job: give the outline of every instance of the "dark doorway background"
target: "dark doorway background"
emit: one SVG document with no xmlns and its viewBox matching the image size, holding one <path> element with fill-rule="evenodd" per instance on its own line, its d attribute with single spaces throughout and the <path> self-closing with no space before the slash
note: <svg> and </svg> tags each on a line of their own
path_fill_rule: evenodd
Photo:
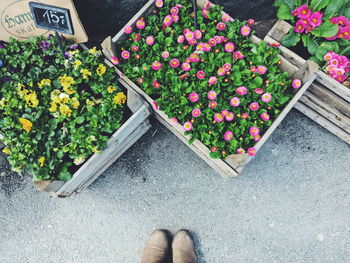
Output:
<svg viewBox="0 0 350 263">
<path fill-rule="evenodd" d="M 89 44 L 95 45 L 99 43 L 108 36 L 114 36 L 138 11 L 148 0 L 73 0 L 75 4 L 81 19 L 90 39 Z M 225 11 L 235 18 L 242 19 L 247 19 L 252 18 L 256 21 L 262 21 L 276 18 L 276 8 L 272 6 L 274 0 L 214 0 L 213 3 L 219 3 L 224 6 Z"/>
</svg>

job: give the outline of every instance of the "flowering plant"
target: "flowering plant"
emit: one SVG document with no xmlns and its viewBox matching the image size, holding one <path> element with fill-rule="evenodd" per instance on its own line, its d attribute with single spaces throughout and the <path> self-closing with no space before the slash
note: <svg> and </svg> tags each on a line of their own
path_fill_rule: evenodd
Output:
<svg viewBox="0 0 350 263">
<path fill-rule="evenodd" d="M 277 66 L 281 63 L 278 57 L 279 49 L 269 46 L 264 42 L 255 45 L 248 40 L 252 33 L 250 25 L 255 24 L 251 18 L 247 23 L 235 20 L 222 12 L 222 7 L 207 2 L 203 10 L 198 12 L 198 29 L 194 28 L 191 1 L 158 0 L 154 2 L 157 7 L 149 17 L 140 18 L 136 23 L 136 29 L 126 25 L 124 32 L 127 38 L 118 44 L 118 57 L 113 57 L 112 62 L 120 67 L 125 75 L 133 79 L 153 100 L 154 110 L 162 110 L 172 121 L 182 124 L 186 135 L 191 135 L 190 143 L 197 139 L 211 149 L 210 157 L 215 158 L 224 158 L 229 155 L 247 153 L 254 156 L 256 152 L 254 146 L 278 115 L 285 105 L 293 96 L 291 90 L 287 90 L 291 83 L 287 73 L 283 73 Z M 294 88 L 299 88 L 302 82 L 296 79 L 293 83 Z"/>
<path fill-rule="evenodd" d="M 100 52 L 95 48 L 88 50 L 84 50 L 66 40 L 60 39 L 66 51 L 65 58 L 60 54 L 55 38 L 38 37 L 22 42 L 12 39 L 8 42 L 1 42 L 0 51 L 0 131 L 7 146 L 3 151 L 9 155 L 8 159 L 14 170 L 19 171 L 25 169 L 33 173 L 34 179 L 40 180 L 57 179 L 64 181 L 70 179 L 72 175 L 86 159 L 94 153 L 101 151 L 112 133 L 120 127 L 124 118 L 124 104 L 126 100 L 126 96 L 116 84 L 116 75 L 114 70 L 105 66 Z"/>
<path fill-rule="evenodd" d="M 329 54 L 336 54 L 339 58 L 344 57 L 341 59 L 334 58 L 342 64 L 335 70 L 324 70 L 330 75 L 339 82 L 345 81 L 349 75 L 349 66 L 347 65 L 345 56 L 350 55 L 350 2 L 346 0 L 312 0 L 309 5 L 301 3 L 306 1 L 294 0 L 275 0 L 275 4 L 278 8 L 277 15 L 279 19 L 290 20 L 294 25 L 294 30 L 290 30 L 286 37 L 282 40 L 282 44 L 288 47 L 295 46 L 301 40 L 308 51 L 313 56 L 309 58 L 324 67 L 326 61 L 325 56 L 329 57 Z"/>
</svg>

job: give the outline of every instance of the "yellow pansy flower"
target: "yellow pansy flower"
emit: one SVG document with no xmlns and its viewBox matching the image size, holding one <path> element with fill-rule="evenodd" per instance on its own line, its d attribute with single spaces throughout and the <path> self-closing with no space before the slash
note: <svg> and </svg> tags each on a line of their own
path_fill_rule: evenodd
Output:
<svg viewBox="0 0 350 263">
<path fill-rule="evenodd" d="M 1 151 L 8 155 L 12 154 L 11 153 L 10 149 L 9 148 L 5 148 Z"/>
<path fill-rule="evenodd" d="M 59 102 L 60 104 L 64 104 L 68 103 L 70 99 L 68 94 L 64 93 L 61 93 L 58 98 L 59 98 Z"/>
<path fill-rule="evenodd" d="M 85 69 L 81 69 L 80 73 L 84 74 L 83 75 L 83 79 L 88 79 L 89 77 L 90 75 L 91 77 L 91 72 L 89 70 Z"/>
<path fill-rule="evenodd" d="M 52 102 L 50 103 L 51 107 L 49 109 L 50 112 L 56 112 L 57 110 L 57 104 L 54 102 Z"/>
<path fill-rule="evenodd" d="M 89 53 L 94 55 L 95 54 L 99 52 L 100 51 L 96 49 L 98 48 L 94 47 L 93 48 L 89 50 Z"/>
<path fill-rule="evenodd" d="M 61 77 L 59 77 L 60 82 L 62 86 L 62 87 L 67 88 L 68 88 L 72 85 L 76 83 L 75 82 L 73 78 L 69 76 L 65 75 Z"/>
<path fill-rule="evenodd" d="M 114 99 L 114 103 L 118 105 L 122 105 L 123 104 L 126 102 L 126 96 L 123 92 L 119 92 L 115 95 Z"/>
<path fill-rule="evenodd" d="M 28 105 L 28 106 L 33 107 L 34 107 L 38 106 L 39 102 L 38 98 L 37 100 L 37 95 L 35 91 L 31 91 L 26 93 L 28 94 L 26 95 L 25 96 L 25 100 Z"/>
<path fill-rule="evenodd" d="M 51 84 L 51 80 L 49 79 L 42 79 L 38 84 L 38 85 L 41 89 L 42 86 L 50 86 Z"/>
<path fill-rule="evenodd" d="M 66 116 L 69 117 L 71 116 L 72 110 L 66 105 L 61 105 L 60 108 L 60 112 Z"/>
<path fill-rule="evenodd" d="M 80 60 L 75 60 L 74 63 L 74 69 L 78 69 L 79 67 L 82 63 Z"/>
<path fill-rule="evenodd" d="M 29 132 L 31 129 L 33 125 L 32 122 L 24 118 L 20 118 L 19 121 L 22 125 L 22 128 L 27 132 Z"/>
<path fill-rule="evenodd" d="M 88 100 L 87 98 L 86 103 L 88 106 L 93 106 L 97 104 L 93 101 L 89 99 Z"/>
<path fill-rule="evenodd" d="M 109 86 L 107 89 L 107 91 L 110 93 L 114 93 L 112 92 L 116 91 L 116 88 L 113 86 Z"/>
<path fill-rule="evenodd" d="M 106 71 L 106 66 L 105 66 L 102 64 L 100 64 L 96 70 L 97 75 L 102 76 Z"/>
<path fill-rule="evenodd" d="M 44 163 L 46 159 L 43 155 L 42 158 L 41 156 L 38 160 L 40 168 L 41 167 L 45 166 L 44 165 Z"/>
<path fill-rule="evenodd" d="M 77 98 L 73 97 L 71 100 L 72 102 L 72 106 L 75 110 L 76 109 L 78 108 L 80 104 Z"/>
<path fill-rule="evenodd" d="M 9 104 L 7 99 L 3 98 L 0 100 L 0 106 L 3 107 L 7 107 Z"/>
</svg>

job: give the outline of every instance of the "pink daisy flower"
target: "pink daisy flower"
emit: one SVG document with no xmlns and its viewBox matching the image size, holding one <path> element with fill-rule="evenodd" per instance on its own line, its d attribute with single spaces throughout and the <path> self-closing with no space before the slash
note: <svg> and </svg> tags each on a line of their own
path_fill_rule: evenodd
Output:
<svg viewBox="0 0 350 263">
<path fill-rule="evenodd" d="M 251 26 L 255 24 L 255 23 L 254 19 L 248 19 L 247 22 L 247 24 Z"/>
<path fill-rule="evenodd" d="M 241 27 L 240 32 L 242 36 L 248 36 L 251 32 L 251 28 L 247 25 L 245 25 Z"/>
<path fill-rule="evenodd" d="M 195 38 L 193 37 L 195 36 L 193 32 L 192 31 L 188 31 L 185 35 L 185 37 L 187 40 L 188 41 Z"/>
<path fill-rule="evenodd" d="M 230 105 L 234 107 L 238 107 L 240 104 L 240 99 L 238 97 L 234 97 L 230 99 Z"/>
<path fill-rule="evenodd" d="M 132 50 L 133 52 L 137 52 L 139 49 L 139 47 L 137 46 L 132 46 Z"/>
<path fill-rule="evenodd" d="M 209 11 L 205 9 L 203 11 L 202 9 L 202 14 L 204 18 L 209 18 L 208 13 L 209 15 Z"/>
<path fill-rule="evenodd" d="M 248 113 L 244 113 L 241 115 L 243 119 L 248 119 L 249 118 L 249 114 Z"/>
<path fill-rule="evenodd" d="M 273 96 L 269 93 L 264 93 L 261 97 L 261 99 L 262 101 L 267 103 L 271 101 L 272 97 Z"/>
<path fill-rule="evenodd" d="M 209 78 L 208 82 L 210 85 L 214 85 L 218 80 L 217 77 L 213 76 Z"/>
<path fill-rule="evenodd" d="M 232 132 L 230 131 L 226 131 L 224 134 L 224 138 L 227 142 L 228 141 L 232 140 L 234 136 Z"/>
<path fill-rule="evenodd" d="M 212 90 L 213 91 L 209 91 L 207 94 L 208 99 L 211 100 L 215 100 L 217 97 L 217 93 L 216 92 Z"/>
<path fill-rule="evenodd" d="M 249 133 L 253 136 L 259 135 L 260 133 L 260 129 L 258 127 L 254 126 L 253 126 L 249 129 Z"/>
<path fill-rule="evenodd" d="M 225 44 L 225 51 L 229 53 L 233 52 L 235 47 L 234 44 L 235 43 L 229 42 Z"/>
<path fill-rule="evenodd" d="M 215 101 L 210 101 L 208 106 L 210 106 L 208 107 L 213 109 L 217 107 L 217 102 Z"/>
<path fill-rule="evenodd" d="M 192 53 L 190 56 L 190 61 L 193 63 L 198 63 L 200 60 L 200 55 L 196 53 Z"/>
<path fill-rule="evenodd" d="M 250 147 L 249 149 L 248 147 L 248 154 L 251 156 L 255 156 L 256 154 L 256 149 L 254 147 Z"/>
<path fill-rule="evenodd" d="M 227 110 L 223 110 L 221 113 L 224 117 L 228 115 L 227 114 L 230 112 Z"/>
<path fill-rule="evenodd" d="M 224 119 L 225 118 L 221 115 L 223 114 L 217 113 L 214 115 L 214 120 L 218 123 L 222 122 Z"/>
<path fill-rule="evenodd" d="M 135 33 L 134 37 L 134 41 L 137 42 L 141 39 L 141 38 L 140 34 L 136 33 Z"/>
<path fill-rule="evenodd" d="M 178 123 L 178 122 L 177 118 L 171 118 L 170 121 L 174 123 Z"/>
<path fill-rule="evenodd" d="M 265 66 L 261 65 L 257 67 L 257 73 L 261 74 L 265 74 L 267 70 L 267 68 Z"/>
<path fill-rule="evenodd" d="M 161 69 L 162 65 L 160 62 L 156 61 L 152 63 L 152 68 L 153 70 L 157 70 Z"/>
<path fill-rule="evenodd" d="M 155 3 L 158 8 L 162 8 L 164 3 L 163 4 L 163 0 L 156 0 L 156 3 Z"/>
<path fill-rule="evenodd" d="M 198 40 L 202 38 L 202 32 L 199 30 L 195 30 L 194 33 L 194 38 Z"/>
<path fill-rule="evenodd" d="M 114 65 L 118 65 L 120 62 L 120 60 L 116 57 L 112 56 L 111 59 L 112 64 Z"/>
<path fill-rule="evenodd" d="M 214 146 L 211 148 L 212 153 L 213 152 L 217 152 L 218 151 L 218 147 Z"/>
<path fill-rule="evenodd" d="M 216 46 L 217 43 L 216 42 L 214 38 L 213 38 L 208 41 L 208 42 L 210 46 Z"/>
<path fill-rule="evenodd" d="M 175 14 L 177 15 L 172 15 L 173 22 L 175 22 L 175 23 L 179 21 L 180 18 L 179 15 Z"/>
<path fill-rule="evenodd" d="M 219 68 L 217 74 L 220 76 L 224 76 L 225 75 L 227 71 L 223 68 Z"/>
<path fill-rule="evenodd" d="M 179 67 L 180 63 L 178 59 L 175 58 L 170 61 L 170 65 L 172 68 L 176 68 Z"/>
<path fill-rule="evenodd" d="M 300 79 L 294 79 L 292 82 L 292 84 L 293 88 L 297 89 L 301 87 L 302 83 Z"/>
<path fill-rule="evenodd" d="M 188 40 L 188 44 L 191 45 L 195 45 L 197 42 L 197 40 L 193 38 L 193 39 Z"/>
<path fill-rule="evenodd" d="M 123 59 L 129 59 L 130 57 L 130 52 L 125 50 L 123 51 L 122 51 L 121 55 Z"/>
<path fill-rule="evenodd" d="M 129 35 L 130 34 L 131 34 L 133 30 L 131 26 L 129 25 L 124 28 L 124 33 Z"/>
<path fill-rule="evenodd" d="M 188 63 L 186 62 L 181 65 L 182 70 L 186 71 L 190 71 L 191 69 L 191 65 Z"/>
<path fill-rule="evenodd" d="M 229 122 L 234 120 L 234 114 L 231 112 L 229 112 L 225 117 L 226 121 L 230 121 Z"/>
<path fill-rule="evenodd" d="M 142 19 L 138 20 L 136 23 L 136 27 L 141 30 L 145 28 L 146 24 L 144 20 Z"/>
<path fill-rule="evenodd" d="M 214 36 L 214 40 L 215 40 L 217 44 L 222 43 L 222 39 L 221 36 Z"/>
<path fill-rule="evenodd" d="M 207 52 L 211 51 L 211 47 L 208 43 L 204 43 L 203 46 L 203 51 Z"/>
<path fill-rule="evenodd" d="M 269 45 L 269 46 L 278 48 L 279 47 L 282 45 L 278 42 L 274 42 Z"/>
<path fill-rule="evenodd" d="M 156 80 L 155 79 L 152 85 L 153 87 L 157 88 L 157 89 L 161 87 L 160 83 Z"/>
<path fill-rule="evenodd" d="M 237 151 L 238 154 L 244 154 L 245 152 L 246 151 L 242 148 L 238 148 Z"/>
<path fill-rule="evenodd" d="M 204 71 L 198 71 L 196 75 L 198 79 L 204 79 L 206 75 Z"/>
<path fill-rule="evenodd" d="M 257 68 L 253 66 L 253 67 L 250 68 L 250 71 L 254 73 L 255 72 L 257 71 Z"/>
<path fill-rule="evenodd" d="M 223 66 L 223 68 L 227 71 L 231 70 L 232 66 L 231 68 L 231 64 L 227 63 L 226 62 Z"/>
<path fill-rule="evenodd" d="M 249 108 L 253 111 L 255 111 L 259 109 L 259 104 L 256 102 L 254 102 L 250 104 Z"/>
<path fill-rule="evenodd" d="M 247 94 L 247 90 L 248 91 L 246 87 L 242 86 L 241 86 L 237 88 L 236 89 L 236 93 L 243 96 Z"/>
<path fill-rule="evenodd" d="M 267 121 L 271 120 L 270 119 L 270 117 L 268 113 L 263 113 L 260 115 L 262 120 Z"/>
<path fill-rule="evenodd" d="M 185 131 L 191 131 L 193 127 L 191 122 L 188 121 L 184 123 L 183 127 Z"/>
<path fill-rule="evenodd" d="M 261 138 L 261 136 L 259 135 L 255 135 L 257 136 L 254 136 L 253 140 L 256 142 L 260 140 Z"/>
<path fill-rule="evenodd" d="M 184 42 L 185 38 L 183 35 L 179 35 L 181 36 L 178 36 L 177 42 L 181 44 L 182 43 Z"/>
<path fill-rule="evenodd" d="M 169 15 L 165 16 L 165 17 L 163 21 L 163 25 L 166 27 L 172 26 L 170 25 L 173 23 L 173 19 L 172 15 Z"/>
<path fill-rule="evenodd" d="M 225 22 L 229 22 L 231 18 L 228 14 L 224 14 L 223 16 L 222 14 L 222 21 Z"/>
<path fill-rule="evenodd" d="M 220 22 L 217 24 L 217 28 L 220 32 L 221 31 L 226 29 L 226 24 L 222 22 Z"/>
<path fill-rule="evenodd" d="M 190 93 L 189 96 L 189 100 L 192 102 L 197 102 L 199 99 L 199 95 L 197 93 L 193 92 L 194 93 Z"/>
<path fill-rule="evenodd" d="M 162 54 L 162 56 L 165 60 L 166 59 L 169 57 L 170 53 L 168 51 L 164 51 Z"/>
<path fill-rule="evenodd" d="M 179 9 L 175 6 L 176 7 L 172 7 L 170 10 L 170 13 L 173 15 L 177 15 L 179 11 Z"/>
<path fill-rule="evenodd" d="M 201 110 L 199 108 L 195 108 L 192 112 L 192 116 L 195 117 L 199 117 L 201 114 Z"/>
<path fill-rule="evenodd" d="M 189 77 L 190 76 L 186 73 L 180 76 L 181 81 L 182 80 Z"/>
<path fill-rule="evenodd" d="M 158 104 L 157 103 L 155 99 L 152 103 L 152 106 L 154 110 L 159 110 Z"/>
<path fill-rule="evenodd" d="M 143 83 L 143 79 L 142 78 L 138 78 L 137 81 L 140 85 L 141 84 Z"/>
<path fill-rule="evenodd" d="M 211 2 L 210 1 L 206 1 L 204 5 L 204 9 L 209 9 L 211 4 Z"/>
<path fill-rule="evenodd" d="M 258 89 L 255 89 L 255 93 L 260 95 L 264 93 L 264 90 L 260 88 L 256 88 Z"/>
<path fill-rule="evenodd" d="M 243 59 L 244 57 L 244 55 L 239 51 L 237 51 L 233 53 L 233 58 L 236 59 Z"/>
<path fill-rule="evenodd" d="M 148 36 L 146 39 L 146 44 L 151 46 L 152 45 L 153 45 L 155 41 L 153 36 Z"/>
</svg>

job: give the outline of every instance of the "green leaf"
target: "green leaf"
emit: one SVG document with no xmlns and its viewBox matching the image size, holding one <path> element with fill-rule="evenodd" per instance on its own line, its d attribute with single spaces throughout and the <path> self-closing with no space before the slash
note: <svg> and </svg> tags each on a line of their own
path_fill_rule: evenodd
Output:
<svg viewBox="0 0 350 263">
<path fill-rule="evenodd" d="M 219 152 L 210 152 L 209 156 L 214 159 L 222 158 L 221 157 L 221 153 Z"/>
<path fill-rule="evenodd" d="M 165 46 L 167 46 L 167 47 L 171 45 L 172 41 L 172 38 L 169 37 L 165 39 Z"/>
<path fill-rule="evenodd" d="M 343 4 L 344 3 L 343 0 L 332 0 L 328 5 L 324 13 L 324 19 L 330 18 L 336 15 L 341 8 L 341 7 Z"/>
<path fill-rule="evenodd" d="M 277 16 L 279 19 L 286 20 L 292 20 L 294 18 L 292 14 L 292 9 L 286 4 L 280 4 L 277 12 Z"/>
<path fill-rule="evenodd" d="M 296 34 L 293 30 L 290 30 L 288 34 L 286 35 L 282 41 L 282 44 L 287 47 L 291 47 L 296 45 L 300 40 L 300 34 Z"/>
<path fill-rule="evenodd" d="M 339 51 L 339 45 L 335 42 L 323 42 L 320 46 L 320 47 L 329 51 L 334 51 L 336 53 L 340 52 Z"/>
<path fill-rule="evenodd" d="M 62 181 L 67 181 L 71 179 L 72 177 L 72 175 L 68 172 L 61 172 L 59 176 L 59 179 Z"/>
<path fill-rule="evenodd" d="M 310 36 L 310 35 L 303 34 L 301 38 L 302 38 L 303 43 L 305 47 L 307 47 L 308 50 L 310 54 L 314 55 L 316 53 L 318 46 L 317 42 L 313 39 Z"/>
<path fill-rule="evenodd" d="M 322 9 L 328 5 L 330 0 L 312 0 L 310 6 L 310 8 L 314 11 L 318 11 Z"/>
<path fill-rule="evenodd" d="M 81 116 L 77 118 L 76 121 L 78 124 L 81 124 L 85 121 L 85 117 Z"/>
<path fill-rule="evenodd" d="M 328 50 L 323 48 L 319 48 L 316 52 L 316 55 L 317 59 L 321 60 L 319 61 L 324 61 L 324 57 L 325 55 L 328 51 Z"/>
<path fill-rule="evenodd" d="M 338 32 L 338 25 L 334 24 L 329 21 L 325 21 L 327 22 L 324 22 L 318 27 L 311 31 L 310 32 L 314 35 L 320 37 L 331 37 L 337 34 Z"/>
<path fill-rule="evenodd" d="M 346 56 L 350 55 L 350 46 L 347 47 L 343 50 L 340 52 L 340 54 Z"/>
</svg>

